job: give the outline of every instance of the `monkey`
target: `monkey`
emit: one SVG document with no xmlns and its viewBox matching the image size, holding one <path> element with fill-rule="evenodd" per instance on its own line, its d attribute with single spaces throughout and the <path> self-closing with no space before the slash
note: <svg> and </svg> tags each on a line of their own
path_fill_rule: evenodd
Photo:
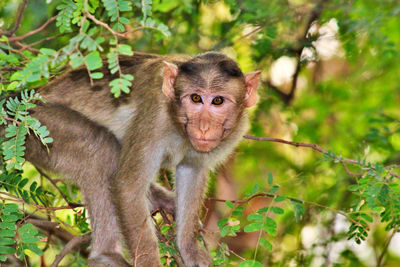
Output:
<svg viewBox="0 0 400 267">
<path fill-rule="evenodd" d="M 129 94 L 114 98 L 110 92 L 108 83 L 116 77 L 103 67 L 104 78 L 91 83 L 84 67 L 65 73 L 38 90 L 46 103 L 38 103 L 31 114 L 48 128 L 54 141 L 50 146 L 50 153 L 31 135 L 27 139 L 26 159 L 42 169 L 60 174 L 80 186 L 88 210 L 92 231 L 91 253 L 89 259 L 89 266 L 130 266 L 123 257 L 120 241 L 121 235 L 135 266 L 161 266 L 155 230 L 150 213 L 151 209 L 161 207 L 174 213 L 176 221 L 176 243 L 185 266 L 209 267 L 212 262 L 210 253 L 197 242 L 198 218 L 208 178 L 208 173 L 230 155 L 248 129 L 249 122 L 246 109 L 256 104 L 258 83 L 260 71 L 243 74 L 236 62 L 222 53 L 208 52 L 193 57 L 182 55 L 158 55 L 135 52 L 133 56 L 119 56 L 119 63 L 123 73 L 133 74 L 134 78 Z M 175 192 L 168 191 L 155 182 L 160 169 L 172 169 L 175 173 Z"/>
</svg>

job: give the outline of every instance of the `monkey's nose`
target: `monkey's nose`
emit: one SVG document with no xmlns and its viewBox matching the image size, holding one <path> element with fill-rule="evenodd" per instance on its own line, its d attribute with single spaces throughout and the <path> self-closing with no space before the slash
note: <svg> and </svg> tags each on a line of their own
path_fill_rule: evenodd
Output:
<svg viewBox="0 0 400 267">
<path fill-rule="evenodd" d="M 204 135 L 209 129 L 209 124 L 208 122 L 204 120 L 200 120 L 199 128 L 202 134 Z"/>
</svg>

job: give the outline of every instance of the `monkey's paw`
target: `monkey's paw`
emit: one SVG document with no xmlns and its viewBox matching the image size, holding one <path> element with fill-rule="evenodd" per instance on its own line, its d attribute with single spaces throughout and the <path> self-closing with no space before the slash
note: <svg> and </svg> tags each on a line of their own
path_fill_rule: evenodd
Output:
<svg viewBox="0 0 400 267">
<path fill-rule="evenodd" d="M 211 266 L 212 262 L 212 259 L 210 253 L 206 250 L 202 248 L 197 244 L 192 244 L 194 245 L 184 247 L 184 248 L 180 250 L 184 263 L 186 267 L 207 267 Z"/>
</svg>

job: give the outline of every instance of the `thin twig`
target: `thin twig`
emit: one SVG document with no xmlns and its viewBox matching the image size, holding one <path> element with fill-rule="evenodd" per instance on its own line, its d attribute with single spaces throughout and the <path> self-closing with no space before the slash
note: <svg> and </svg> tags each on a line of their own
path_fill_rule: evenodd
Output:
<svg viewBox="0 0 400 267">
<path fill-rule="evenodd" d="M 396 233 L 397 233 L 399 228 L 398 227 L 394 229 L 393 229 L 391 234 L 389 238 L 384 246 L 384 247 L 377 261 L 377 267 L 379 267 L 384 266 L 383 262 L 384 256 L 385 256 L 392 239 Z"/>
<path fill-rule="evenodd" d="M 166 185 L 169 190 L 172 190 L 172 187 L 168 179 L 168 177 L 166 171 L 167 170 L 162 170 L 162 174 Z"/>
<path fill-rule="evenodd" d="M 350 221 L 357 225 L 361 225 L 361 224 L 352 218 L 345 212 L 317 203 L 304 200 L 288 196 L 283 196 L 286 198 L 290 200 L 304 204 L 305 204 L 318 207 L 329 210 L 333 212 L 341 215 L 345 217 Z M 245 200 L 229 200 L 233 203 L 240 204 L 245 204 L 255 198 L 264 197 L 273 198 L 280 197 L 281 195 L 269 193 L 261 192 L 263 193 L 258 193 L 253 195 L 247 199 Z M 212 198 L 207 198 L 207 200 L 211 201 L 222 202 L 226 202 L 226 200 L 224 199 Z M 369 228 L 368 225 L 367 228 Z"/>
<path fill-rule="evenodd" d="M 251 135 L 245 135 L 244 138 L 247 139 L 259 141 L 263 141 L 274 142 L 282 143 L 290 145 L 297 147 L 303 147 L 312 148 L 312 149 L 324 154 L 330 156 L 330 153 L 316 144 L 312 144 L 296 142 L 289 141 L 277 138 L 263 137 L 249 136 Z M 336 158 L 341 162 L 346 162 L 360 165 L 364 167 L 376 170 L 376 167 L 372 165 L 352 159 L 340 157 L 341 158 Z M 394 173 L 388 170 L 387 174 L 400 179 L 400 175 Z"/>
<path fill-rule="evenodd" d="M 58 35 L 51 36 L 44 38 L 32 43 L 28 44 L 29 47 L 35 46 L 41 43 L 57 38 L 63 35 L 64 34 L 56 34 Z"/>
<path fill-rule="evenodd" d="M 348 169 L 346 164 L 344 164 L 346 163 L 342 161 L 339 163 L 341 163 L 346 173 L 351 176 L 356 177 L 360 177 L 364 175 L 363 173 L 356 173 L 352 172 Z"/>
<path fill-rule="evenodd" d="M 294 98 L 295 91 L 297 87 L 298 76 L 299 76 L 301 69 L 301 55 L 304 48 L 309 38 L 308 33 L 310 28 L 314 22 L 314 21 L 318 20 L 323 10 L 323 6 L 328 0 L 320 0 L 316 3 L 314 8 L 312 8 L 304 27 L 301 35 L 298 39 L 296 43 L 290 51 L 296 56 L 296 68 L 292 76 L 290 88 L 289 93 L 285 93 L 280 90 L 276 87 L 269 83 L 267 83 L 268 86 L 278 93 L 286 105 L 289 105 Z"/>
<path fill-rule="evenodd" d="M 90 242 L 90 234 L 84 234 L 86 235 L 77 236 L 70 240 L 62 250 L 56 257 L 54 261 L 51 266 L 52 267 L 57 267 L 58 265 L 65 256 L 72 250 L 76 247 L 82 245 L 82 244 Z"/>
<path fill-rule="evenodd" d="M 25 44 L 18 41 L 13 42 L 20 47 L 22 47 L 18 50 L 21 52 L 25 50 L 27 50 L 35 53 L 39 53 L 41 51 L 38 49 L 30 47 L 30 45 Z"/>
<path fill-rule="evenodd" d="M 24 1 L 20 7 L 19 10 L 16 22 L 14 26 L 11 30 L 8 31 L 3 33 L 0 33 L 0 37 L 2 35 L 5 35 L 9 37 L 13 35 L 19 28 L 21 24 L 23 14 L 27 6 L 28 2 L 28 0 L 24 0 Z"/>
<path fill-rule="evenodd" d="M 40 175 L 44 177 L 55 187 L 62 197 L 67 204 L 72 207 L 83 207 L 86 205 L 78 203 L 70 202 L 65 194 L 57 185 L 55 181 L 40 169 L 41 168 L 36 167 L 36 168 Z"/>
<path fill-rule="evenodd" d="M 4 195 L 9 197 L 11 198 L 8 198 L 0 197 L 1 200 L 3 200 L 15 202 L 22 203 L 27 205 L 31 205 L 35 207 L 39 210 L 57 210 L 70 209 L 74 209 L 74 207 L 68 206 L 52 207 L 48 207 L 40 205 L 33 203 L 28 203 L 22 199 L 19 198 L 11 194 L 9 194 L 5 192 L 0 192 L 0 195 Z"/>
<path fill-rule="evenodd" d="M 39 32 L 46 28 L 50 23 L 56 20 L 57 16 L 53 16 L 42 25 L 36 29 L 29 32 L 23 35 L 19 36 L 11 37 L 9 38 L 9 42 L 13 42 L 20 41 Z"/>
<path fill-rule="evenodd" d="M 117 36 L 123 38 L 129 38 L 126 35 L 126 33 L 119 33 L 115 31 L 111 28 L 110 29 L 109 25 L 99 20 L 94 16 L 88 12 L 85 13 L 86 17 L 90 19 L 96 24 L 101 26 L 108 30 L 112 35 Z"/>
</svg>

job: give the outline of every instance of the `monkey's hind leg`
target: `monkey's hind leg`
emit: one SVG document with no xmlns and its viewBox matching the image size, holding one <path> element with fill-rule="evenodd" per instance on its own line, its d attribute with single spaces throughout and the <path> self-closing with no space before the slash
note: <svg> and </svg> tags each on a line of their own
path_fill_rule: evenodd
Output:
<svg viewBox="0 0 400 267">
<path fill-rule="evenodd" d="M 81 114 L 65 106 L 58 104 L 47 103 L 36 107 L 33 116 L 39 119 L 43 125 L 47 126 L 54 141 L 50 146 L 50 154 L 46 151 L 36 138 L 28 136 L 26 158 L 34 164 L 44 169 L 60 174 L 78 185 L 81 189 L 85 204 L 88 209 L 92 235 L 90 258 L 89 265 L 98 267 L 103 266 L 129 266 L 123 258 L 121 250 L 121 237 L 113 204 L 111 198 L 109 182 L 112 176 L 116 170 L 120 152 L 120 145 L 115 136 L 104 128 L 88 119 Z"/>
</svg>

